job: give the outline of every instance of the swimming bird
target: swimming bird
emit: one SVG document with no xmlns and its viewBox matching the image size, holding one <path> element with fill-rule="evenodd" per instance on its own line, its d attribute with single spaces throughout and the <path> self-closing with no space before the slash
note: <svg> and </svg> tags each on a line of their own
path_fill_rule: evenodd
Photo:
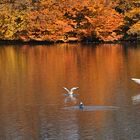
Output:
<svg viewBox="0 0 140 140">
<path fill-rule="evenodd" d="M 140 84 L 140 79 L 132 78 L 130 79 L 139 84 Z"/>
<path fill-rule="evenodd" d="M 70 89 L 70 90 L 65 87 L 63 87 L 68 93 L 68 95 L 73 95 L 73 91 L 79 88 L 80 87 L 74 87 Z"/>
<path fill-rule="evenodd" d="M 80 101 L 79 108 L 79 109 L 83 109 L 84 108 L 84 104 L 81 102 Z"/>
</svg>

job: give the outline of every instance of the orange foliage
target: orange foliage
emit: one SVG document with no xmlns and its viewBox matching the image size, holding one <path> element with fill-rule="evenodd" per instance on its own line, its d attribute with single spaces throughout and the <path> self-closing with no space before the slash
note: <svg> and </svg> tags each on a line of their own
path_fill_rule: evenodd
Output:
<svg viewBox="0 0 140 140">
<path fill-rule="evenodd" d="M 24 19 L 22 19 L 27 21 L 24 22 L 24 26 L 17 26 L 19 27 L 18 31 L 10 36 L 10 37 L 14 38 L 15 36 L 19 36 L 20 39 L 25 41 L 32 40 L 45 41 L 43 40 L 56 41 L 61 40 L 65 42 L 65 41 L 74 40 L 83 40 L 81 39 L 95 36 L 94 37 L 104 41 L 111 41 L 120 39 L 122 36 L 117 34 L 117 32 L 116 32 L 123 23 L 123 16 L 115 11 L 113 8 L 114 4 L 111 0 L 109 2 L 104 0 L 100 0 L 96 1 L 92 0 L 57 0 L 59 1 L 53 0 L 40 0 L 31 4 L 31 0 L 25 0 L 28 2 L 23 6 L 22 2 L 20 3 L 17 2 L 16 7 L 20 7 L 24 9 L 25 7 L 24 14 Z M 16 24 L 20 24 L 16 22 L 14 24 L 12 25 Z M 11 27 L 10 29 L 7 31 L 11 31 Z M 2 26 L 1 29 L 3 28 Z"/>
<path fill-rule="evenodd" d="M 51 1 L 42 1 L 42 3 L 40 3 L 40 6 L 38 10 L 33 10 L 28 14 L 29 18 L 29 22 L 28 26 L 29 30 L 28 34 L 29 38 L 33 39 L 34 40 L 48 40 L 52 41 L 63 40 L 64 34 L 72 30 L 72 27 L 69 25 L 67 20 L 63 19 L 63 15 L 64 15 L 63 11 L 60 7 L 59 4 Z"/>
<path fill-rule="evenodd" d="M 116 35 L 118 34 L 114 31 L 117 30 L 122 24 L 123 26 L 123 16 L 117 13 L 115 10 L 111 9 L 104 9 L 103 12 L 103 14 L 99 15 L 97 20 L 96 21 L 96 26 L 95 30 L 97 35 L 101 40 L 108 41 L 112 41 L 120 39 L 123 36 L 121 35 Z"/>
<path fill-rule="evenodd" d="M 78 26 L 77 33 L 78 33 L 83 36 L 86 37 L 92 36 L 92 34 L 95 34 L 98 39 L 105 41 L 112 41 L 120 39 L 122 36 L 123 35 L 119 35 L 114 31 L 117 30 L 123 23 L 123 16 L 115 11 L 112 7 L 111 4 L 108 7 L 104 5 L 103 1 L 99 1 L 98 3 L 93 3 L 92 1 L 92 4 L 87 3 L 81 7 L 80 8 L 75 6 L 68 14 L 67 17 L 74 22 L 72 22 L 72 26 L 77 28 Z"/>
</svg>

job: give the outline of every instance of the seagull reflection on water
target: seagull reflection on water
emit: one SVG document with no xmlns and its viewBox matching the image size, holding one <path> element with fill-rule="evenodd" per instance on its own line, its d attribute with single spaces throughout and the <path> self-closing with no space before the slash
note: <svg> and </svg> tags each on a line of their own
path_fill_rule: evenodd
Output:
<svg viewBox="0 0 140 140">
<path fill-rule="evenodd" d="M 77 98 L 75 96 L 71 95 L 70 95 L 66 97 L 64 101 L 65 103 L 69 102 L 73 102 L 76 103 L 77 102 Z"/>
<path fill-rule="evenodd" d="M 134 105 L 139 104 L 140 104 L 140 94 L 137 95 L 132 97 L 132 101 Z"/>
<path fill-rule="evenodd" d="M 135 105 L 140 103 L 140 94 L 137 95 L 132 97 L 132 101 L 134 105 L 135 103 Z M 132 79 L 135 83 L 140 84 L 140 79 L 135 78 L 131 78 L 131 81 Z"/>
</svg>

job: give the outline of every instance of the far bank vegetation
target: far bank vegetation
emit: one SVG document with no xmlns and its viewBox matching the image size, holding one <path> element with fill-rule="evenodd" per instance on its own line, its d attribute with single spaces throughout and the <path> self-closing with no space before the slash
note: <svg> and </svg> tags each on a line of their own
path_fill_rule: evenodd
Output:
<svg viewBox="0 0 140 140">
<path fill-rule="evenodd" d="M 65 42 L 74 41 L 109 41 L 126 40 L 130 39 L 131 40 L 135 39 L 136 40 L 140 38 L 140 0 L 116 0 L 118 1 L 110 0 L 50 0 L 1 0 L 0 5 L 0 40 L 13 40 L 32 41 L 30 40 L 39 41 L 54 41 L 52 42 L 61 41 Z"/>
</svg>

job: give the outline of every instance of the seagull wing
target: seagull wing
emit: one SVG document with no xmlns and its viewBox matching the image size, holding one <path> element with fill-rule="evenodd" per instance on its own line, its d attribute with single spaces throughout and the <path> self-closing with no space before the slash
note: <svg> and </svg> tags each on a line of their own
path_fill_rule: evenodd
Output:
<svg viewBox="0 0 140 140">
<path fill-rule="evenodd" d="M 140 79 L 132 78 L 130 79 L 139 84 L 140 84 Z"/>
<path fill-rule="evenodd" d="M 73 87 L 72 89 L 71 87 L 71 92 L 72 92 L 80 87 Z"/>
<path fill-rule="evenodd" d="M 66 87 L 62 87 L 69 93 L 70 92 Z"/>
</svg>

